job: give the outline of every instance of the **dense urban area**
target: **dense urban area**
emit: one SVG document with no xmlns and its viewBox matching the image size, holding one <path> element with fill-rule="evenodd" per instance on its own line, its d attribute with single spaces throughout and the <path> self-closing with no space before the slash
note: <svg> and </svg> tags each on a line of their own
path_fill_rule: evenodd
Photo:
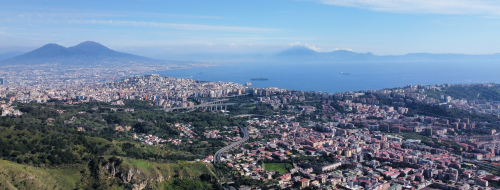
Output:
<svg viewBox="0 0 500 190">
<path fill-rule="evenodd" d="M 74 74 L 58 75 L 53 73 L 68 71 L 51 71 L 42 66 L 29 72 L 0 71 L 9 80 L 1 80 L 0 91 L 0 164 L 0 189 L 59 189 L 347 189 L 358 190 L 445 189 L 449 190 L 490 189 L 500 188 L 500 117 L 500 84 L 471 84 L 409 85 L 401 88 L 335 93 L 308 92 L 275 88 L 252 88 L 250 84 L 243 85 L 230 82 L 209 82 L 160 76 L 156 74 L 126 77 L 132 73 L 152 71 L 157 68 L 138 69 L 133 67 L 119 72 L 98 68 L 74 69 Z"/>
</svg>

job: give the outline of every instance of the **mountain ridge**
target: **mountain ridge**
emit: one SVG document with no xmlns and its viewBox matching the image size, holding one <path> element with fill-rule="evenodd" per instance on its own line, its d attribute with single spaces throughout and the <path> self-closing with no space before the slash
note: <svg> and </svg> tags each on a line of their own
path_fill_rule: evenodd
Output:
<svg viewBox="0 0 500 190">
<path fill-rule="evenodd" d="M 271 61 L 302 62 L 349 62 L 392 61 L 500 61 L 500 53 L 481 55 L 455 54 L 451 53 L 442 54 L 424 53 L 408 53 L 404 55 L 375 55 L 370 52 L 364 53 L 360 53 L 348 50 L 337 50 L 329 52 L 318 52 L 303 46 L 294 46 L 280 52 L 272 54 L 246 55 L 238 55 L 228 54 L 223 56 L 213 55 L 192 56 L 172 55 L 168 56 L 167 60 L 175 59 L 175 62 L 197 59 L 196 61 L 263 61 L 267 62 Z M 133 62 L 152 63 L 157 63 L 162 64 L 170 61 L 156 59 L 115 51 L 99 43 L 91 41 L 86 41 L 71 47 L 66 47 L 53 43 L 47 44 L 27 53 L 17 52 L 11 52 L 0 54 L 0 65 L 36 65 L 48 63 L 55 63 L 61 65 L 68 65 L 81 64 L 86 65 L 109 64 L 120 64 Z"/>
<path fill-rule="evenodd" d="M 139 61 L 143 62 L 160 61 L 154 59 L 126 53 L 115 51 L 96 42 L 90 41 L 86 41 L 71 47 L 65 47 L 54 43 L 50 43 L 27 53 L 13 57 L 12 58 L 0 61 L 0 64 L 7 65 L 17 64 L 34 65 L 48 63 L 56 63 L 64 65 L 81 64 L 98 64 L 106 62 L 118 62 Z"/>
<path fill-rule="evenodd" d="M 444 54 L 422 53 L 410 53 L 403 55 L 375 55 L 370 52 L 364 53 L 359 53 L 347 50 L 337 50 L 330 52 L 318 52 L 303 46 L 294 46 L 294 47 L 284 50 L 272 56 L 277 60 L 296 61 L 500 61 L 500 53 L 480 55 L 456 54 L 450 53 Z"/>
</svg>

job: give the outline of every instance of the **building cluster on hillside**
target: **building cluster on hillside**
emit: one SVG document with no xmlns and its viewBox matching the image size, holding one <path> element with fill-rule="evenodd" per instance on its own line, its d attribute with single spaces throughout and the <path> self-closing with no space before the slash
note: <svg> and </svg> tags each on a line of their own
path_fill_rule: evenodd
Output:
<svg viewBox="0 0 500 190">
<path fill-rule="evenodd" d="M 195 138 L 195 136 L 199 136 L 193 131 L 193 127 L 192 125 L 188 123 L 189 124 L 181 123 L 177 123 L 173 124 L 170 124 L 170 127 L 172 127 L 180 131 L 179 136 L 182 137 Z"/>
<path fill-rule="evenodd" d="M 144 144 L 151 145 L 159 145 L 160 143 L 164 143 L 168 141 L 166 140 L 161 138 L 150 134 L 146 135 L 147 134 L 138 134 L 134 133 L 133 135 L 133 139 L 136 140 L 140 141 Z"/>
<path fill-rule="evenodd" d="M 458 118 L 447 118 L 412 114 L 409 108 L 422 105 L 443 108 L 456 108 L 468 111 L 493 115 L 500 115 L 500 103 L 462 99 L 454 99 L 448 96 L 431 97 L 424 92 L 431 90 L 441 90 L 454 85 L 409 85 L 405 88 L 336 93 L 307 92 L 274 88 L 251 88 L 231 82 L 200 82 L 195 80 L 166 77 L 153 74 L 100 83 L 90 83 L 76 80 L 66 83 L 61 79 L 50 85 L 39 81 L 24 83 L 21 79 L 16 81 L 19 85 L 0 85 L 0 97 L 8 100 L 1 102 L 2 116 L 19 115 L 23 113 L 10 106 L 15 101 L 23 103 L 33 102 L 44 103 L 50 100 L 57 100 L 69 103 L 77 103 L 93 101 L 108 102 L 113 105 L 111 111 L 135 112 L 133 108 L 124 108 L 126 100 L 144 100 L 162 108 L 191 107 L 202 104 L 207 104 L 206 100 L 247 95 L 255 98 L 248 103 L 266 105 L 282 114 L 262 119 L 253 119 L 246 122 L 246 129 L 252 141 L 223 154 L 220 160 L 240 176 L 248 176 L 256 180 L 275 179 L 282 188 L 304 188 L 312 186 L 346 189 L 421 189 L 428 187 L 443 189 L 489 189 L 489 183 L 499 183 L 500 177 L 479 168 L 499 169 L 489 162 L 481 162 L 482 160 L 495 161 L 500 160 L 500 135 L 495 129 L 488 127 L 491 123 L 476 121 L 466 117 Z M 149 145 L 168 143 L 179 145 L 192 142 L 188 138 L 202 137 L 240 143 L 243 138 L 236 134 L 248 134 L 236 126 L 219 129 L 210 128 L 202 134 L 196 134 L 191 124 L 176 123 L 168 125 L 179 132 L 179 137 L 165 139 L 149 134 L 134 134 L 134 139 Z M 265 163 L 289 163 L 286 173 L 279 173 L 266 169 Z M 293 158 L 304 156 L 316 158 L 308 161 L 298 161 Z M 115 126 L 115 130 L 129 131 L 131 126 Z M 203 162 L 214 162 L 214 156 L 207 156 Z M 75 122 L 72 117 L 64 123 Z M 413 136 L 424 139 L 411 139 Z M 492 84 L 473 84 L 486 86 Z M 42 69 L 38 74 L 46 72 Z"/>
<path fill-rule="evenodd" d="M 1 116 L 21 116 L 23 113 L 20 111 L 11 106 L 11 103 L 13 102 L 8 102 L 6 103 L 5 101 L 1 101 L 0 104 Z"/>
<path fill-rule="evenodd" d="M 275 179 L 282 188 L 293 187 L 302 188 L 312 186 L 351 189 L 421 189 L 428 186 L 443 189 L 488 189 L 488 181 L 499 181 L 500 177 L 492 175 L 475 167 L 464 168 L 463 158 L 446 149 L 429 147 L 418 140 L 411 140 L 405 141 L 401 137 L 370 131 L 366 128 L 362 129 L 344 129 L 335 127 L 332 123 L 320 124 L 315 125 L 319 129 L 330 129 L 326 132 L 319 131 L 312 128 L 302 127 L 299 123 L 289 122 L 276 118 L 268 120 L 252 120 L 247 122 L 259 130 L 255 133 L 266 133 L 275 137 L 265 142 L 257 141 L 246 143 L 252 148 L 248 149 L 241 147 L 232 153 L 227 153 L 222 156 L 222 160 L 229 167 L 243 175 L 248 176 L 256 180 Z M 269 163 L 277 160 L 284 161 L 303 154 L 313 156 L 330 157 L 335 162 L 315 163 L 300 162 L 289 168 L 287 173 L 276 175 L 265 170 L 265 163 Z M 350 165 L 355 167 L 336 170 L 343 165 Z M 386 164 L 406 166 L 402 168 L 393 168 Z M 204 161 L 214 161 L 208 158 Z"/>
</svg>

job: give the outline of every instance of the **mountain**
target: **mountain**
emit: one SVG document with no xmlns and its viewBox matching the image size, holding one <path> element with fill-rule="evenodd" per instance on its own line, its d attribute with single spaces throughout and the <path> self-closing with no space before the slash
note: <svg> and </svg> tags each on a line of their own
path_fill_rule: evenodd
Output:
<svg viewBox="0 0 500 190">
<path fill-rule="evenodd" d="M 371 53 L 360 53 L 344 50 L 338 50 L 330 52 L 318 52 L 302 46 L 296 46 L 277 53 L 273 57 L 275 61 L 293 61 L 297 62 L 302 61 L 333 62 L 340 61 L 352 61 L 356 62 L 375 61 L 500 61 L 500 53 L 485 55 L 448 54 L 415 53 L 411 53 L 404 55 L 398 55 L 378 56 Z"/>
<path fill-rule="evenodd" d="M 276 55 L 281 56 L 313 56 L 321 54 L 315 51 L 310 49 L 303 46 L 295 46 L 293 47 L 288 49 L 281 52 Z"/>
<path fill-rule="evenodd" d="M 146 62 L 158 62 L 158 60 L 130 54 L 114 51 L 96 42 L 86 41 L 75 46 L 67 48 L 56 44 L 48 44 L 32 51 L 6 60 L 0 61 L 0 64 L 5 65 L 20 64 L 29 65 L 33 65 L 49 63 L 57 63 L 62 65 L 81 64 L 99 64 L 113 62 L 127 62 L 131 61 Z"/>
<path fill-rule="evenodd" d="M 358 53 L 350 51 L 344 50 L 338 50 L 331 52 L 317 52 L 306 47 L 300 46 L 297 46 L 290 48 L 278 53 L 274 57 L 275 59 L 283 61 L 369 61 L 373 60 L 377 57 L 370 53 Z"/>
<path fill-rule="evenodd" d="M 12 52 L 8 52 L 1 54 L 0 55 L 0 61 L 3 60 L 9 59 L 17 56 L 20 55 L 24 54 L 26 52 L 18 51 L 14 51 Z"/>
</svg>

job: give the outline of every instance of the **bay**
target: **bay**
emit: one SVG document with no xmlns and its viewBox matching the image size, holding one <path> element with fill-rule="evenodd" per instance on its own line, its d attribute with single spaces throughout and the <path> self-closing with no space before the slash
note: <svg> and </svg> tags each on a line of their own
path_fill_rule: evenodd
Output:
<svg viewBox="0 0 500 190">
<path fill-rule="evenodd" d="M 389 62 L 383 63 L 379 62 L 349 63 L 279 63 L 257 62 L 237 63 L 220 66 L 198 68 L 178 70 L 171 70 L 147 73 L 180 78 L 190 78 L 203 81 L 228 81 L 243 84 L 246 82 L 251 82 L 253 87 L 265 88 L 266 87 L 274 87 L 307 91 L 317 91 L 333 93 L 339 92 L 402 87 L 409 85 L 424 84 L 422 85 L 441 84 L 456 84 L 487 83 L 491 82 L 500 83 L 500 63 L 490 62 Z M 251 78 L 260 78 L 258 77 L 267 78 L 270 80 L 262 81 L 251 81 Z"/>
</svg>

